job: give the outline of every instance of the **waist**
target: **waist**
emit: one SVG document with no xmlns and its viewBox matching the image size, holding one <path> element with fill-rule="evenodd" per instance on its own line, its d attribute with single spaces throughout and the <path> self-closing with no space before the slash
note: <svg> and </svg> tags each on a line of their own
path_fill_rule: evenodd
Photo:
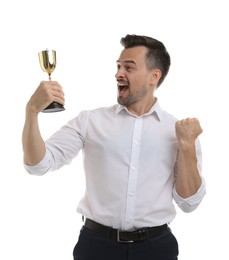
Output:
<svg viewBox="0 0 229 260">
<path fill-rule="evenodd" d="M 117 242 L 128 243 L 139 241 L 142 241 L 151 237 L 159 236 L 162 232 L 168 228 L 168 225 L 166 224 L 160 226 L 152 227 L 141 228 L 133 230 L 127 230 L 129 231 L 123 230 L 115 229 L 111 227 L 105 226 L 89 219 L 86 219 L 84 226 L 91 230 L 100 234 L 109 239 L 113 239 L 117 241 Z"/>
</svg>

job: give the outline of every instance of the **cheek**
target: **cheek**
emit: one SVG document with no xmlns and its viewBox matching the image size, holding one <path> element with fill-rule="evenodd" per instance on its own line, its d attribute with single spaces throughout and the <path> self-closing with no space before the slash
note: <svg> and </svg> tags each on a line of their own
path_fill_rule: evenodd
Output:
<svg viewBox="0 0 229 260">
<path fill-rule="evenodd" d="M 149 75 L 144 73 L 144 72 L 136 74 L 133 75 L 129 75 L 128 77 L 130 93 L 131 91 L 132 93 L 140 90 L 143 88 L 145 89 L 148 86 L 150 86 L 150 82 Z"/>
</svg>

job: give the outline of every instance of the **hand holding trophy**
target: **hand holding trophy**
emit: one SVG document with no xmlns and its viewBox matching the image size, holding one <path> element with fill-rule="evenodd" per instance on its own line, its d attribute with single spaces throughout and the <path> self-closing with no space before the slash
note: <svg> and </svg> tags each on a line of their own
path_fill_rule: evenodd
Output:
<svg viewBox="0 0 229 260">
<path fill-rule="evenodd" d="M 43 71 L 47 72 L 49 77 L 49 80 L 51 80 L 51 75 L 54 70 L 55 70 L 56 64 L 56 51 L 52 50 L 45 50 L 38 53 L 40 65 Z M 52 112 L 57 112 L 65 110 L 65 109 L 62 104 L 56 103 L 58 102 L 53 102 L 46 108 L 41 112 L 49 113 Z"/>
</svg>

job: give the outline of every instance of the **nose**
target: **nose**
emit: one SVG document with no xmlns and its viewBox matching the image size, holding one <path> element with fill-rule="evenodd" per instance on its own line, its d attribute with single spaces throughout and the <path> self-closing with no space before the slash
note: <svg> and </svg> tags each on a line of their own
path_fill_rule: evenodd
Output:
<svg viewBox="0 0 229 260">
<path fill-rule="evenodd" d="M 125 78 L 125 76 L 124 69 L 123 71 L 120 67 L 118 70 L 117 68 L 117 71 L 115 75 L 116 80 L 117 79 L 121 79 Z"/>
</svg>

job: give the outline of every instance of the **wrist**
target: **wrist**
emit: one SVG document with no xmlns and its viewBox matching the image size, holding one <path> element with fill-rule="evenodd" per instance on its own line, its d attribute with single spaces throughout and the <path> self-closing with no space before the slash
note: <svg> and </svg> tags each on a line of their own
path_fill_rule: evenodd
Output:
<svg viewBox="0 0 229 260">
<path fill-rule="evenodd" d="M 186 153 L 184 154 L 189 153 L 189 154 L 191 153 L 195 153 L 196 148 L 195 146 L 195 142 L 193 141 L 181 140 L 183 141 L 178 141 L 178 146 L 179 152 Z"/>
<path fill-rule="evenodd" d="M 35 107 L 36 106 L 31 105 L 29 101 L 26 106 L 26 115 L 29 117 L 37 117 L 40 111 L 37 111 Z"/>
</svg>

